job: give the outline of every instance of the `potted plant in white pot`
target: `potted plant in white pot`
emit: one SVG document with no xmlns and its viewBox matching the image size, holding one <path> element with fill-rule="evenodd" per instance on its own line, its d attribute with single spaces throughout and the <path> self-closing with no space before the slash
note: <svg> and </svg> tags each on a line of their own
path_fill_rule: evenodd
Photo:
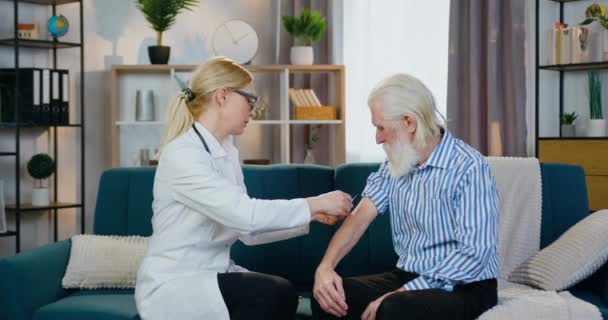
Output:
<svg viewBox="0 0 608 320">
<path fill-rule="evenodd" d="M 150 25 L 157 33 L 157 46 L 148 46 L 148 52 L 151 64 L 167 64 L 170 56 L 170 46 L 162 46 L 162 34 L 173 26 L 177 15 L 185 10 L 192 11 L 199 2 L 199 0 L 136 0 L 137 7 L 142 13 Z"/>
<path fill-rule="evenodd" d="M 560 121 L 561 127 L 562 137 L 574 137 L 575 135 L 575 127 L 574 122 L 578 116 L 575 111 L 571 113 L 565 113 L 561 115 Z"/>
<path fill-rule="evenodd" d="M 292 64 L 307 65 L 313 64 L 314 60 L 313 48 L 311 47 L 312 42 L 320 40 L 326 28 L 326 22 L 325 18 L 321 16 L 317 10 L 311 12 L 309 9 L 302 9 L 301 15 L 299 17 L 291 16 L 283 16 L 282 18 L 283 24 L 287 32 L 303 45 L 293 46 L 292 45 L 290 59 Z"/>
<path fill-rule="evenodd" d="M 56 165 L 53 159 L 47 154 L 40 153 L 33 156 L 27 163 L 27 169 L 30 176 L 36 180 L 35 185 L 32 191 L 32 206 L 47 206 L 49 203 L 49 191 L 48 187 L 45 183 L 45 180 L 51 176 L 55 171 Z"/>
<path fill-rule="evenodd" d="M 590 113 L 590 119 L 587 125 L 587 136 L 592 137 L 602 137 L 606 136 L 606 121 L 603 117 L 602 110 L 602 96 L 601 87 L 602 85 L 599 73 L 598 71 L 590 71 L 588 74 L 588 94 Z"/>
</svg>

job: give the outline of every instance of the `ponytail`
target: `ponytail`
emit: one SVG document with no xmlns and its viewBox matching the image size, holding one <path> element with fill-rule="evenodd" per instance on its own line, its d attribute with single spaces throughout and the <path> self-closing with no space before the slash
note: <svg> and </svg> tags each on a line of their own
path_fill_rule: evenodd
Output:
<svg viewBox="0 0 608 320">
<path fill-rule="evenodd" d="M 178 93 L 173 97 L 165 116 L 166 121 L 165 128 L 165 132 L 161 147 L 161 150 L 167 144 L 188 130 L 194 122 L 194 118 L 187 105 L 181 93 Z"/>
</svg>

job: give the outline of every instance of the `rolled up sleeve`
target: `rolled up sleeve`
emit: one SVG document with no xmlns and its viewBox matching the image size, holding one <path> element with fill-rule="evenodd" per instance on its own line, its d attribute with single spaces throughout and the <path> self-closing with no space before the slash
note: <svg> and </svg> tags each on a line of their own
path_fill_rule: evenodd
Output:
<svg viewBox="0 0 608 320">
<path fill-rule="evenodd" d="M 362 197 L 369 197 L 376 207 L 379 215 L 387 211 L 388 207 L 389 193 L 389 189 L 391 181 L 391 177 L 388 168 L 388 161 L 385 161 L 376 172 L 373 173 L 368 177 L 366 185 L 362 194 Z"/>
</svg>

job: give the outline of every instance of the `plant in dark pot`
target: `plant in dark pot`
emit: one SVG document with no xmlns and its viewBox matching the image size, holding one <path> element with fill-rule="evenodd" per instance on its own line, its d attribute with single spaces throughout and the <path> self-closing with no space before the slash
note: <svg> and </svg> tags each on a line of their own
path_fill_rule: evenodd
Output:
<svg viewBox="0 0 608 320">
<path fill-rule="evenodd" d="M 151 64 L 167 64 L 170 56 L 170 47 L 162 45 L 163 33 L 171 28 L 175 22 L 177 15 L 185 10 L 192 11 L 198 4 L 200 0 L 136 0 L 138 9 L 140 10 L 150 25 L 157 33 L 157 46 L 148 46 L 148 52 Z"/>
<path fill-rule="evenodd" d="M 563 138 L 564 137 L 574 137 L 575 135 L 575 125 L 574 123 L 578 116 L 575 111 L 571 113 L 565 113 L 561 116 L 560 121 L 562 133 Z"/>
<path fill-rule="evenodd" d="M 27 163 L 27 169 L 30 176 L 37 180 L 32 191 L 32 206 L 47 206 L 49 203 L 49 192 L 48 187 L 45 183 L 45 180 L 51 176 L 55 172 L 56 164 L 54 160 L 47 154 L 40 153 L 33 156 Z"/>
</svg>

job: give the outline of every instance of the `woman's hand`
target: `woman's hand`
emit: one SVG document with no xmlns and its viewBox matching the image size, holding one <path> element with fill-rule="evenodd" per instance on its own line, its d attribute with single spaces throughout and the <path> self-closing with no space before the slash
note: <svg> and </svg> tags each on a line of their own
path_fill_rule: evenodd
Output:
<svg viewBox="0 0 608 320">
<path fill-rule="evenodd" d="M 334 216 L 328 215 L 324 213 L 315 213 L 311 218 L 312 221 L 315 221 L 329 226 L 333 226 L 334 225 L 345 218 L 345 216 Z"/>
<path fill-rule="evenodd" d="M 312 215 L 322 213 L 333 216 L 347 216 L 350 212 L 352 208 L 352 199 L 350 195 L 341 191 L 333 191 L 315 197 L 307 198 L 308 203 L 310 207 Z"/>
</svg>

